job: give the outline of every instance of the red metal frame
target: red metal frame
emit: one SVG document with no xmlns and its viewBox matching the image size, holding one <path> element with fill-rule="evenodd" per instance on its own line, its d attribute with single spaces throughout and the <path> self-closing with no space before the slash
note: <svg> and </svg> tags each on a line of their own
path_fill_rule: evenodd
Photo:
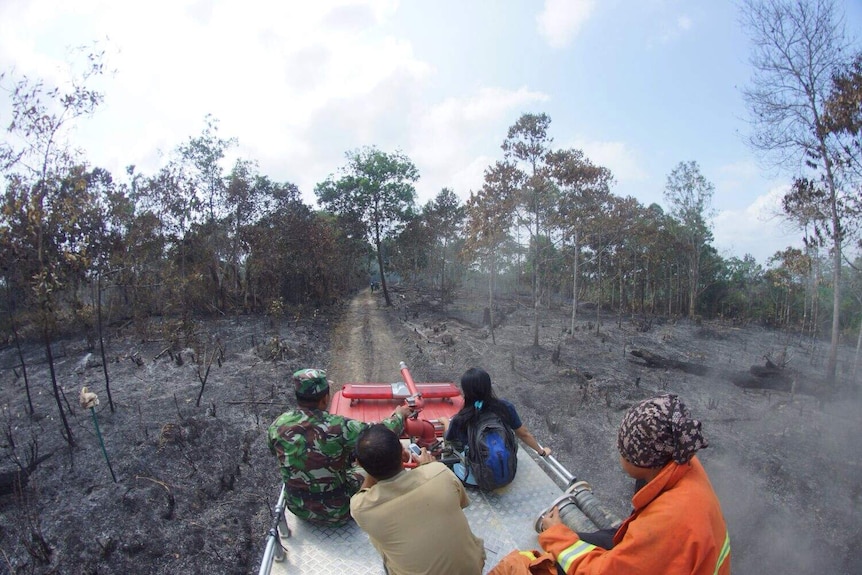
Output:
<svg viewBox="0 0 862 575">
<path fill-rule="evenodd" d="M 457 386 L 452 382 L 436 383 L 415 383 L 406 365 L 402 361 L 401 374 L 408 393 L 394 393 L 392 384 L 370 383 L 345 383 L 340 391 L 333 395 L 329 408 L 329 412 L 368 422 L 379 421 L 391 415 L 396 407 L 405 402 L 414 409 L 414 415 L 405 421 L 405 432 L 402 437 L 425 447 L 431 446 L 442 436 L 443 428 L 439 421 L 440 417 L 451 417 L 463 407 L 463 398 Z"/>
</svg>

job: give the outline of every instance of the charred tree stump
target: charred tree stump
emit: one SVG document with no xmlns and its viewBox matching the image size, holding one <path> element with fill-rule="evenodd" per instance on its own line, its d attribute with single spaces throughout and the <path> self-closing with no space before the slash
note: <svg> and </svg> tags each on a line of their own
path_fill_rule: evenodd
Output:
<svg viewBox="0 0 862 575">
<path fill-rule="evenodd" d="M 775 364 L 767 358 L 765 366 L 753 365 L 751 366 L 748 373 L 740 373 L 732 376 L 731 380 L 736 386 L 744 388 L 751 388 L 766 389 L 789 392 L 792 391 L 794 378 L 793 374 L 788 372 Z"/>
</svg>

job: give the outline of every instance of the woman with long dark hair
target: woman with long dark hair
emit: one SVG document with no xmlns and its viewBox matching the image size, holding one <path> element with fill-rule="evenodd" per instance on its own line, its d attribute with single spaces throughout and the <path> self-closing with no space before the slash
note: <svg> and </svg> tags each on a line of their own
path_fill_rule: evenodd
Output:
<svg viewBox="0 0 862 575">
<path fill-rule="evenodd" d="M 491 377 L 484 369 L 474 367 L 467 370 L 461 377 L 461 386 L 464 399 L 464 407 L 450 420 L 444 417 L 440 419 L 444 426 L 444 438 L 453 443 L 460 451 L 467 443 L 468 428 L 477 423 L 480 412 L 491 411 L 497 414 L 502 421 L 511 428 L 519 439 L 543 457 L 551 454 L 551 448 L 542 447 L 521 420 L 513 404 L 504 399 L 497 398 L 492 388 Z M 466 484 L 475 484 L 475 481 L 462 464 L 455 464 L 453 470 Z"/>
</svg>

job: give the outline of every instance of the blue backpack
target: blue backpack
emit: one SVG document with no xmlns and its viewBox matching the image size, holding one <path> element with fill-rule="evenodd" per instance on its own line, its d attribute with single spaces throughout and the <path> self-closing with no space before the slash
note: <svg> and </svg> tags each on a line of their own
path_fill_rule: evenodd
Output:
<svg viewBox="0 0 862 575">
<path fill-rule="evenodd" d="M 513 430 L 494 412 L 488 410 L 480 412 L 477 423 L 467 426 L 467 448 L 465 456 L 467 467 L 472 473 L 480 489 L 485 490 L 494 490 L 509 484 L 514 479 L 517 468 L 517 452 L 518 446 Z"/>
</svg>

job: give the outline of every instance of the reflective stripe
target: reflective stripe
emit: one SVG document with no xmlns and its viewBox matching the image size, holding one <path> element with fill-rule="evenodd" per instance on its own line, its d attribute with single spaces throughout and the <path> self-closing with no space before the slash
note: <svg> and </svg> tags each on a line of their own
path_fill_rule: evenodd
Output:
<svg viewBox="0 0 862 575">
<path fill-rule="evenodd" d="M 562 551 L 557 557 L 557 561 L 567 573 L 575 560 L 596 548 L 596 546 L 581 540 Z"/>
<path fill-rule="evenodd" d="M 721 566 L 726 560 L 730 553 L 730 544 L 729 533 L 726 533 L 726 536 L 718 558 L 716 566 L 714 571 L 714 575 L 717 575 Z"/>
<path fill-rule="evenodd" d="M 528 559 L 532 561 L 536 559 L 536 555 L 531 551 L 520 551 L 519 554 L 524 556 L 528 558 Z"/>
</svg>

